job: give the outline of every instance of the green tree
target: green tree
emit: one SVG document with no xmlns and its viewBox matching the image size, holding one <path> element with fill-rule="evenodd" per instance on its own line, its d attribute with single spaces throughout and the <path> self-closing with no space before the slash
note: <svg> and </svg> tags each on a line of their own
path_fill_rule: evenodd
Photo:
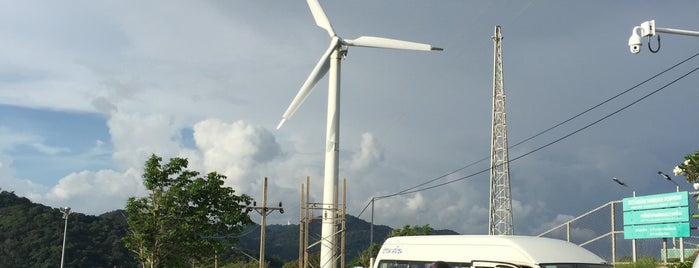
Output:
<svg viewBox="0 0 699 268">
<path fill-rule="evenodd" d="M 349 267 L 361 266 L 362 267 L 370 267 L 371 258 L 376 258 L 380 249 L 381 245 L 377 244 L 378 243 L 373 243 L 371 247 L 366 248 L 365 250 L 361 252 L 359 256 L 349 263 L 348 264 Z"/>
<path fill-rule="evenodd" d="M 211 257 L 217 252 L 227 251 L 236 240 L 234 234 L 240 233 L 244 226 L 253 223 L 243 209 L 252 202 L 248 195 L 235 195 L 234 190 L 223 186 L 224 176 L 213 172 L 204 177 L 200 177 L 198 172 L 187 170 L 188 162 L 185 158 L 172 158 L 168 163 L 162 164 L 162 158 L 153 154 L 146 162 L 143 176 L 145 188 L 150 192 L 146 197 L 139 198 L 133 197 L 129 198 L 126 207 L 127 220 L 129 229 L 124 241 L 127 248 L 135 253 L 142 267 L 182 267 Z"/>
<path fill-rule="evenodd" d="M 675 167 L 673 171 L 676 176 L 682 175 L 686 177 L 687 182 L 692 183 L 696 183 L 699 179 L 699 151 L 692 154 L 685 156 L 685 161 L 681 164 Z"/>
<path fill-rule="evenodd" d="M 415 226 L 406 225 L 401 229 L 393 229 L 389 235 L 389 237 L 402 236 L 428 235 L 432 234 L 431 233 L 431 229 L 428 224 L 421 226 L 413 225 Z"/>
</svg>

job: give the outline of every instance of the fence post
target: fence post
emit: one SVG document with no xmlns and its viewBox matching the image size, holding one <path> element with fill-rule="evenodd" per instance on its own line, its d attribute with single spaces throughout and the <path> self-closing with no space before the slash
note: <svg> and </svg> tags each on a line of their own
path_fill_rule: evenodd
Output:
<svg viewBox="0 0 699 268">
<path fill-rule="evenodd" d="M 612 263 L 616 263 L 616 238 L 615 217 L 615 211 L 614 206 L 615 208 L 614 202 L 611 202 L 610 205 L 611 225 L 611 232 L 612 238 L 611 236 L 612 244 Z"/>
</svg>

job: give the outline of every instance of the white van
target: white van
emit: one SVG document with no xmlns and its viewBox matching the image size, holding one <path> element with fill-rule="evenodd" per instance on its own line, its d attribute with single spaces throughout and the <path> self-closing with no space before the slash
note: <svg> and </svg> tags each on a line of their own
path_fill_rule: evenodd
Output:
<svg viewBox="0 0 699 268">
<path fill-rule="evenodd" d="M 570 242 L 550 238 L 523 236 L 467 235 L 428 235 L 424 236 L 411 236 L 393 237 L 386 240 L 378 254 L 373 268 L 460 268 L 464 267 L 475 268 L 483 267 L 502 268 L 609 268 L 613 267 L 603 259 L 589 251 Z"/>
</svg>

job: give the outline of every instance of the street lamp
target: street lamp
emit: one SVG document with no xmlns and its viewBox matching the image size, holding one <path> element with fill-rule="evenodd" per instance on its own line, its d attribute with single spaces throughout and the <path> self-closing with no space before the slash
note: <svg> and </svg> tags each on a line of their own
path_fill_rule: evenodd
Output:
<svg viewBox="0 0 699 268">
<path fill-rule="evenodd" d="M 654 19 L 649 21 L 644 22 L 639 26 L 635 26 L 632 31 L 632 34 L 628 42 L 629 48 L 631 53 L 636 54 L 640 52 L 642 44 L 642 37 L 648 37 L 648 41 L 649 49 L 652 53 L 657 53 L 660 48 L 660 37 L 661 36 L 657 35 L 658 44 L 658 48 L 654 50 L 650 46 L 650 38 L 658 33 L 665 33 L 682 35 L 695 36 L 699 37 L 699 31 L 693 31 L 676 29 L 666 28 L 659 28 L 655 27 L 655 23 Z"/>
<path fill-rule="evenodd" d="M 672 180 L 670 176 L 666 174 L 661 171 L 658 171 L 658 174 L 666 180 L 671 182 L 672 183 L 676 186 L 676 192 L 679 192 L 679 188 L 680 188 L 679 184 Z M 684 245 L 683 237 L 679 237 L 680 247 L 680 261 L 684 261 L 685 257 L 684 252 Z M 665 258 L 667 261 L 667 249 L 666 240 L 668 239 L 664 239 L 665 254 Z M 676 241 L 674 237 L 673 238 L 673 248 L 676 248 Z"/>
<path fill-rule="evenodd" d="M 658 171 L 658 174 L 662 177 L 668 181 L 669 181 L 675 185 L 676 187 L 676 192 L 679 192 L 679 188 L 680 188 L 679 184 L 677 183 L 669 177 L 670 176 L 666 174 L 661 171 Z"/>
<path fill-rule="evenodd" d="M 63 214 L 63 219 L 65 220 L 64 231 L 63 242 L 61 260 L 60 267 L 63 268 L 65 251 L 66 237 L 67 230 L 68 218 L 69 214 L 71 214 L 71 210 L 70 207 L 62 207 L 64 208 L 60 208 L 60 210 Z"/>
<path fill-rule="evenodd" d="M 626 187 L 632 190 L 632 196 L 635 197 L 636 197 L 636 191 L 631 187 L 619 179 L 615 177 L 612 180 L 618 184 L 624 187 Z M 633 262 L 636 262 L 637 260 L 636 247 L 636 239 L 632 239 L 632 258 Z"/>
<path fill-rule="evenodd" d="M 636 193 L 635 189 L 634 189 L 619 179 L 615 177 L 611 179 L 618 184 L 624 187 L 626 187 L 632 190 L 632 196 L 635 197 L 636 197 Z"/>
</svg>

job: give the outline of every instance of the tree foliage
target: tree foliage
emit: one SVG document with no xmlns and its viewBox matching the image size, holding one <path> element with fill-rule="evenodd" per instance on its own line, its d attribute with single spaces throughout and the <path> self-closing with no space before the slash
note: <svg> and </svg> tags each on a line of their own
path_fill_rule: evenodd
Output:
<svg viewBox="0 0 699 268">
<path fill-rule="evenodd" d="M 389 237 L 404 236 L 426 235 L 430 235 L 432 231 L 432 230 L 429 225 L 430 224 L 427 224 L 422 226 L 414 225 L 415 226 L 406 225 L 401 229 L 393 229 L 389 235 Z"/>
<path fill-rule="evenodd" d="M 60 265 L 65 222 L 59 209 L 33 203 L 26 198 L 18 197 L 13 192 L 1 191 L 0 196 L 0 267 L 11 267 L 15 268 L 30 267 L 56 267 Z M 107 213 L 99 216 L 90 216 L 77 212 L 69 215 L 66 237 L 64 267 L 133 267 L 137 264 L 121 242 L 121 238 L 125 235 L 126 220 L 122 212 Z"/>
<path fill-rule="evenodd" d="M 360 255 L 349 263 L 348 262 L 348 266 L 353 267 L 359 266 L 364 267 L 370 267 L 371 262 L 371 258 L 376 258 L 381 247 L 382 246 L 376 243 L 373 243 L 372 246 L 367 248 L 359 254 Z"/>
<path fill-rule="evenodd" d="M 699 151 L 692 154 L 685 156 L 685 161 L 674 168 L 673 172 L 677 176 L 682 175 L 686 177 L 687 182 L 692 183 L 697 183 L 699 179 Z"/>
<path fill-rule="evenodd" d="M 234 190 L 223 186 L 225 176 L 213 172 L 202 178 L 198 172 L 187 170 L 188 162 L 185 158 L 173 158 L 167 163 L 161 163 L 163 158 L 153 155 L 146 162 L 143 176 L 145 188 L 150 192 L 146 197 L 139 198 L 133 197 L 129 198 L 126 207 L 128 227 L 128 233 L 124 240 L 127 248 L 136 254 L 143 267 L 180 267 L 211 257 L 217 252 L 223 252 L 236 242 L 235 235 L 241 232 L 244 226 L 252 223 L 248 215 L 244 213 L 245 206 L 249 205 L 252 199 L 246 195 L 235 195 Z"/>
</svg>

